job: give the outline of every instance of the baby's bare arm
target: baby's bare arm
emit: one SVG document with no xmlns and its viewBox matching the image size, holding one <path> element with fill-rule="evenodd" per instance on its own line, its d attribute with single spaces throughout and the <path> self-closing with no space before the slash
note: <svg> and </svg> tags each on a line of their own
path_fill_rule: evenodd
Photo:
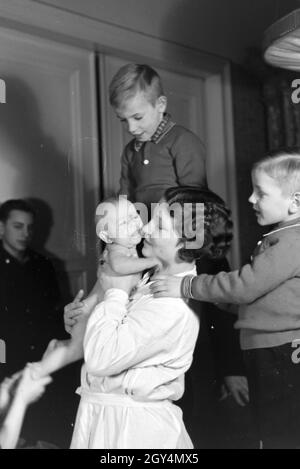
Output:
<svg viewBox="0 0 300 469">
<path fill-rule="evenodd" d="M 138 258 L 125 256 L 114 254 L 109 254 L 109 263 L 112 269 L 116 274 L 123 275 L 128 275 L 138 273 L 158 265 L 157 259 L 153 258 Z"/>
</svg>

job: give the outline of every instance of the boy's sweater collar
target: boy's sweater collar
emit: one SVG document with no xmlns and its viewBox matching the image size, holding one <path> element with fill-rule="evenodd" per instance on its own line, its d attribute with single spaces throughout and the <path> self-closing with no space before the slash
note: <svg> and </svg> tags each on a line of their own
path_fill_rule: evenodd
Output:
<svg viewBox="0 0 300 469">
<path fill-rule="evenodd" d="M 287 222 L 282 222 L 275 225 L 274 225 L 272 230 L 267 233 L 263 235 L 265 237 L 274 233 L 285 229 L 292 228 L 297 226 L 300 227 L 300 217 L 296 218 Z"/>
<path fill-rule="evenodd" d="M 165 113 L 163 118 L 161 122 L 159 124 L 150 141 L 156 144 L 162 139 L 164 135 L 168 133 L 175 124 L 176 123 L 171 120 L 171 118 L 170 114 L 166 113 Z M 138 152 L 142 147 L 145 142 L 135 139 L 134 142 L 134 150 Z"/>
</svg>

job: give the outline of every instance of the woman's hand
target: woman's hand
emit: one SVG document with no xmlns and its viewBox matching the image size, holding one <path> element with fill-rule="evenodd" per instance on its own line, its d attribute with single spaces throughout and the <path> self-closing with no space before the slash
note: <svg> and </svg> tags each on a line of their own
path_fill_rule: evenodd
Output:
<svg viewBox="0 0 300 469">
<path fill-rule="evenodd" d="M 74 342 L 78 343 L 83 342 L 84 337 L 86 329 L 86 327 L 89 317 L 89 315 L 84 314 L 79 317 L 76 324 L 72 329 L 72 343 Z"/>
<path fill-rule="evenodd" d="M 181 291 L 181 287 L 182 277 L 171 276 L 163 275 L 158 274 L 158 275 L 150 286 L 151 291 L 154 297 L 182 297 Z"/>
<path fill-rule="evenodd" d="M 84 306 L 84 302 L 81 301 L 83 297 L 84 293 L 84 292 L 81 288 L 77 294 L 72 302 L 65 306 L 64 311 L 64 323 L 65 329 L 67 333 L 71 334 L 72 330 L 72 328 L 76 323 L 78 319 L 81 315 L 85 313 Z"/>
</svg>

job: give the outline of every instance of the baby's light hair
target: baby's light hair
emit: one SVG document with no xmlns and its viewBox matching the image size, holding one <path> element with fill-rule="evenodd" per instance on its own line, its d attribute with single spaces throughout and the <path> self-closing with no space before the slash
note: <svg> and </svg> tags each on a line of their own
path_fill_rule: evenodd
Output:
<svg viewBox="0 0 300 469">
<path fill-rule="evenodd" d="M 118 108 L 128 99 L 136 95 L 137 92 L 144 92 L 147 98 L 152 105 L 154 105 L 157 99 L 164 94 L 161 79 L 157 72 L 150 66 L 143 64 L 134 64 L 130 63 L 120 68 L 113 78 L 109 86 L 109 97 L 110 103 L 114 108 Z"/>
<path fill-rule="evenodd" d="M 282 189 L 283 193 L 291 195 L 300 191 L 300 150 L 280 150 L 255 163 L 252 170 L 252 174 L 258 171 L 263 171 L 270 177 L 275 180 Z"/>
<path fill-rule="evenodd" d="M 105 206 L 107 206 L 111 205 L 114 207 L 116 207 L 119 201 L 119 198 L 115 196 L 115 197 L 112 196 L 100 202 L 96 208 L 95 214 L 95 218 L 96 230 L 97 236 L 99 236 L 99 232 L 105 229 L 105 222 L 107 215 L 106 211 L 104 210 Z"/>
</svg>

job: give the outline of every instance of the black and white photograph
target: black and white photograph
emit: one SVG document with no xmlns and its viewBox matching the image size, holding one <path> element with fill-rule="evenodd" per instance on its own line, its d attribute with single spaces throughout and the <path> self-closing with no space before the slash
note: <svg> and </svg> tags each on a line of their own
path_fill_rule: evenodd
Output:
<svg viewBox="0 0 300 469">
<path fill-rule="evenodd" d="M 97 449 L 97 464 L 200 464 L 203 449 L 300 449 L 300 0 L 58 0 L 0 0 L 0 449 Z"/>
</svg>

